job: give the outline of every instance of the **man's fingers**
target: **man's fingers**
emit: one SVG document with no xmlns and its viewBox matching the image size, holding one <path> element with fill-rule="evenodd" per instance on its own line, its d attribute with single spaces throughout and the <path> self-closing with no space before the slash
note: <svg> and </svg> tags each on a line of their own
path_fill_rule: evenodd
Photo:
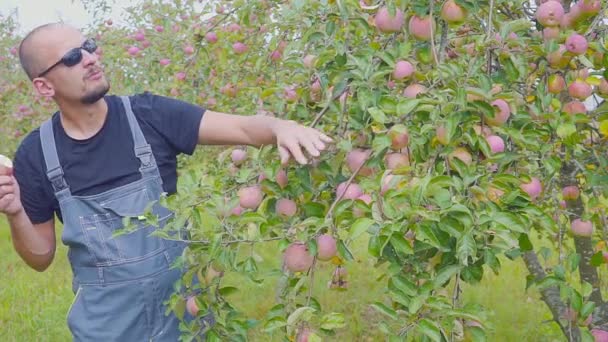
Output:
<svg viewBox="0 0 608 342">
<path fill-rule="evenodd" d="M 278 146 L 279 153 L 281 165 L 286 166 L 288 163 L 290 158 L 290 154 L 288 150 L 284 147 L 282 146 Z"/>
<path fill-rule="evenodd" d="M 15 195 L 13 194 L 7 194 L 9 195 L 1 196 L 0 197 L 0 212 L 2 212 L 8 208 L 11 203 L 15 200 Z"/>
<path fill-rule="evenodd" d="M 287 142 L 282 145 L 287 148 L 289 152 L 299 164 L 307 164 L 307 161 L 308 162 L 301 149 L 299 143 L 295 142 Z"/>
<path fill-rule="evenodd" d="M 319 138 L 323 141 L 328 143 L 332 143 L 333 141 L 333 139 L 328 136 L 324 134 L 319 132 Z"/>
<path fill-rule="evenodd" d="M 0 198 L 5 195 L 14 193 L 14 186 L 10 185 L 0 185 Z"/>
<path fill-rule="evenodd" d="M 12 185 L 13 183 L 13 177 L 7 176 L 0 176 L 0 186 L 5 185 Z"/>
</svg>

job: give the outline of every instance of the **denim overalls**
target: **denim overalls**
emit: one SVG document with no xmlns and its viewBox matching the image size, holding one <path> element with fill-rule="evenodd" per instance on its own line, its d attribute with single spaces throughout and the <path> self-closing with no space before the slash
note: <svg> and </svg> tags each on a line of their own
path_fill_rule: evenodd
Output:
<svg viewBox="0 0 608 342">
<path fill-rule="evenodd" d="M 73 288 L 76 293 L 73 303 L 68 313 L 67 322 L 75 341 L 129 342 L 134 341 L 177 341 L 180 335 L 178 327 L 179 321 L 173 313 L 166 317 L 163 302 L 169 299 L 174 290 L 173 284 L 183 275 L 180 269 L 171 267 L 176 257 L 180 256 L 186 244 L 149 235 L 157 228 L 140 219 L 148 206 L 152 204 L 152 211 L 158 218 L 159 227 L 163 227 L 174 214 L 157 203 L 163 191 L 161 177 L 151 150 L 134 116 L 128 97 L 121 97 L 134 141 L 134 152 L 140 163 L 141 179 L 96 195 L 84 196 L 73 196 L 66 181 L 58 158 L 51 120 L 46 121 L 39 129 L 48 178 L 51 182 L 63 216 L 64 226 L 62 242 L 69 247 L 68 256 L 74 276 Z M 124 217 L 130 217 L 137 230 L 115 237 L 111 236 L 122 227 Z"/>
</svg>

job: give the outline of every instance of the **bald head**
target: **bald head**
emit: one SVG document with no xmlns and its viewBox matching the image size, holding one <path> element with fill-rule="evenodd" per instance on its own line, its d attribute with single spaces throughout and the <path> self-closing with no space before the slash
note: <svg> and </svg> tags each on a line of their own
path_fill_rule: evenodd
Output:
<svg viewBox="0 0 608 342">
<path fill-rule="evenodd" d="M 27 34 L 25 38 L 21 42 L 19 48 L 19 57 L 21 65 L 30 80 L 35 78 L 45 69 L 47 61 L 41 57 L 40 48 L 45 44 L 49 43 L 47 38 L 53 31 L 62 30 L 73 30 L 77 31 L 77 29 L 63 23 L 50 23 L 37 27 Z"/>
</svg>

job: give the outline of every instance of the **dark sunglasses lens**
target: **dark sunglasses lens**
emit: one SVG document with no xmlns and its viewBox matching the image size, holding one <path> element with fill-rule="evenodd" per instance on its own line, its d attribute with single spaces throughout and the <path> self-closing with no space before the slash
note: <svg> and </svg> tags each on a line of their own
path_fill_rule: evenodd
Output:
<svg viewBox="0 0 608 342">
<path fill-rule="evenodd" d="M 73 66 L 79 63 L 82 59 L 82 53 L 80 48 L 76 49 L 73 49 L 68 52 L 63 58 L 63 64 L 69 67 Z"/>
<path fill-rule="evenodd" d="M 88 39 L 83 43 L 82 47 L 84 50 L 90 53 L 94 53 L 97 49 L 97 45 L 94 39 Z"/>
</svg>

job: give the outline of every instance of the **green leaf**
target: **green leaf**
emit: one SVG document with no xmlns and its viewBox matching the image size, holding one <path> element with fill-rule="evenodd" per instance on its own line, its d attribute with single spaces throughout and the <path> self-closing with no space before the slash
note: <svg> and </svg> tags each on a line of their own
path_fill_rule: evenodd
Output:
<svg viewBox="0 0 608 342">
<path fill-rule="evenodd" d="M 226 296 L 230 295 L 239 291 L 238 288 L 230 286 L 226 286 L 219 289 L 219 291 L 220 295 L 225 296 Z"/>
<path fill-rule="evenodd" d="M 350 261 L 354 260 L 354 258 L 351 252 L 342 240 L 338 240 L 337 244 L 337 248 L 339 253 L 345 260 Z"/>
<path fill-rule="evenodd" d="M 476 242 L 473 236 L 471 231 L 464 234 L 458 239 L 456 247 L 456 251 L 457 257 L 461 264 L 467 266 L 468 264 L 468 258 L 476 254 Z"/>
<path fill-rule="evenodd" d="M 398 232 L 393 234 L 390 239 L 390 242 L 397 252 L 400 252 L 404 254 L 413 254 L 413 249 L 409 242 Z"/>
<path fill-rule="evenodd" d="M 363 217 L 356 220 L 351 227 L 349 234 L 350 239 L 355 239 L 361 235 L 363 233 L 368 230 L 371 225 L 374 224 L 374 220 L 367 218 Z"/>
<path fill-rule="evenodd" d="M 442 287 L 446 283 L 463 268 L 462 267 L 461 265 L 448 265 L 439 270 L 434 280 L 433 284 L 435 289 Z"/>
<path fill-rule="evenodd" d="M 599 251 L 593 255 L 590 262 L 592 266 L 598 267 L 605 263 L 605 262 L 602 251 Z"/>
<path fill-rule="evenodd" d="M 388 307 L 384 304 L 380 302 L 376 302 L 371 304 L 370 305 L 379 312 L 395 320 L 398 318 L 397 313 L 396 311 Z"/>
<path fill-rule="evenodd" d="M 287 323 L 284 317 L 275 317 L 267 321 L 264 325 L 264 329 L 262 329 L 266 332 L 271 332 L 277 329 L 287 326 Z"/>
<path fill-rule="evenodd" d="M 401 99 L 397 105 L 397 115 L 402 116 L 409 114 L 410 112 L 416 108 L 421 101 L 422 100 L 418 99 L 404 98 L 405 99 Z"/>
<path fill-rule="evenodd" d="M 572 123 L 561 123 L 557 128 L 556 132 L 559 138 L 566 138 L 576 133 L 577 130 L 575 125 Z"/>
<path fill-rule="evenodd" d="M 368 108 L 368 111 L 372 118 L 375 122 L 383 124 L 386 123 L 387 119 L 385 113 L 381 110 L 375 107 L 371 107 L 373 108 Z"/>
<path fill-rule="evenodd" d="M 287 325 L 292 326 L 296 324 L 301 321 L 308 321 L 311 319 L 312 315 L 316 310 L 314 308 L 307 306 L 303 306 L 305 307 L 300 307 L 293 311 L 289 316 L 287 320 Z"/>
<path fill-rule="evenodd" d="M 414 283 L 411 282 L 403 277 L 399 275 L 395 275 L 390 278 L 389 283 L 390 284 L 391 284 L 408 296 L 415 296 L 417 293 L 417 288 Z"/>
<path fill-rule="evenodd" d="M 433 341 L 437 342 L 441 342 L 442 340 L 442 335 L 440 330 L 438 326 L 435 322 L 430 320 L 426 318 L 422 318 L 418 323 L 418 328 L 420 332 L 427 336 Z"/>
<path fill-rule="evenodd" d="M 332 312 L 332 313 L 327 314 L 322 317 L 320 325 L 321 329 L 328 330 L 343 328 L 346 324 L 345 318 L 343 314 L 341 313 Z"/>
<path fill-rule="evenodd" d="M 528 251 L 533 250 L 533 246 L 527 234 L 523 234 L 522 232 L 519 237 L 519 246 L 522 251 Z"/>
<path fill-rule="evenodd" d="M 526 233 L 526 229 L 521 222 L 517 216 L 513 214 L 505 212 L 497 212 L 492 215 L 493 220 L 498 223 L 502 225 L 507 229 L 517 232 Z"/>
</svg>

